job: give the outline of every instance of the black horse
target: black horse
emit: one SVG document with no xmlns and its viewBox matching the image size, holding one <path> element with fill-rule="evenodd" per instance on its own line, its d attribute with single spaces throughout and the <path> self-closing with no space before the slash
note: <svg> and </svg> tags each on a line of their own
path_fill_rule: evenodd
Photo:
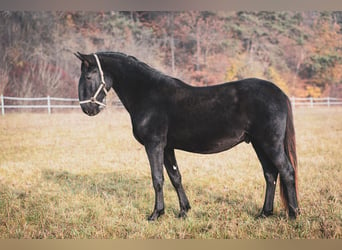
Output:
<svg viewBox="0 0 342 250">
<path fill-rule="evenodd" d="M 190 205 L 182 185 L 181 177 L 175 156 L 175 149 L 204 154 L 215 153 L 227 150 L 242 142 L 251 142 L 262 165 L 266 182 L 266 192 L 264 204 L 260 216 L 265 217 L 273 214 L 273 206 L 277 177 L 280 176 L 280 191 L 282 200 L 290 218 L 295 218 L 299 213 L 297 198 L 297 187 L 295 135 L 291 105 L 287 96 L 276 86 L 268 81 L 257 79 L 248 79 L 206 87 L 194 87 L 186 84 L 180 80 L 161 73 L 133 57 L 118 52 L 103 52 L 87 55 L 77 52 L 76 56 L 82 61 L 80 78 L 78 87 L 80 103 L 83 112 L 90 116 L 98 114 L 105 105 L 103 101 L 107 92 L 113 88 L 130 115 L 135 138 L 145 147 L 151 169 L 153 185 L 155 192 L 155 204 L 153 213 L 147 218 L 153 221 L 164 213 L 163 182 L 163 164 L 179 197 L 180 210 L 179 217 L 185 217 Z"/>
</svg>

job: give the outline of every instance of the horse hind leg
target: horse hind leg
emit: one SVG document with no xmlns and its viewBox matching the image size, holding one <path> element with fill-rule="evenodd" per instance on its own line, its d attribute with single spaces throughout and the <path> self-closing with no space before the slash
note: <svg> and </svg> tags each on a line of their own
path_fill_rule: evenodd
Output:
<svg viewBox="0 0 342 250">
<path fill-rule="evenodd" d="M 164 154 L 164 164 L 171 182 L 175 189 L 177 193 L 179 201 L 180 208 L 180 212 L 178 216 L 180 218 L 185 218 L 187 213 L 190 208 L 191 208 L 187 197 L 183 188 L 181 175 L 176 161 L 175 154 L 173 149 L 165 149 Z"/>
<path fill-rule="evenodd" d="M 267 152 L 267 157 L 279 174 L 281 190 L 282 190 L 281 195 L 282 200 L 285 207 L 288 212 L 290 218 L 295 218 L 299 212 L 297 198 L 295 174 L 295 170 L 287 156 L 284 147 L 283 143 L 278 143 L 268 144 L 264 143 L 262 147 L 263 152 Z"/>
<path fill-rule="evenodd" d="M 253 147 L 263 168 L 264 176 L 266 183 L 266 190 L 264 203 L 263 208 L 259 216 L 258 217 L 262 218 L 267 217 L 273 215 L 273 209 L 275 192 L 277 179 L 278 175 L 278 171 L 273 165 L 261 147 L 254 142 L 252 142 Z"/>
<path fill-rule="evenodd" d="M 296 188 L 295 171 L 287 156 L 284 153 L 283 159 L 283 163 L 280 168 L 279 171 L 280 176 L 281 194 L 282 199 L 285 207 L 288 212 L 288 214 L 291 219 L 295 219 L 300 213 L 300 211 L 298 205 L 297 195 Z"/>
</svg>

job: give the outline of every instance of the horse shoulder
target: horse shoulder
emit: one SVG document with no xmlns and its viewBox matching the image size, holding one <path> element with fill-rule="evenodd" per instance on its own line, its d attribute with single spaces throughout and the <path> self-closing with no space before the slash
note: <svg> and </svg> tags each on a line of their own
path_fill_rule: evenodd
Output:
<svg viewBox="0 0 342 250">
<path fill-rule="evenodd" d="M 155 142 L 162 141 L 166 141 L 167 132 L 168 128 L 168 118 L 166 114 L 159 108 L 151 108 L 149 109 L 145 109 L 141 112 L 132 116 L 131 119 L 132 121 L 133 133 L 135 137 L 140 143 L 144 145 L 149 142 L 153 141 Z"/>
</svg>

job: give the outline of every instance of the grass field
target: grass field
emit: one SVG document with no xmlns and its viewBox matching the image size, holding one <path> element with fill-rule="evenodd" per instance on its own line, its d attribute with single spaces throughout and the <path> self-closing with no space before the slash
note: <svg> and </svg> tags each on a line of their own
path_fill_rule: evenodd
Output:
<svg viewBox="0 0 342 250">
<path fill-rule="evenodd" d="M 116 238 L 142 239 L 159 238 L 163 239 L 184 238 L 211 239 L 234 238 L 244 239 L 335 238 L 342 238 L 342 108 L 296 109 L 294 114 L 297 139 L 297 147 L 299 163 L 299 197 L 302 214 L 296 221 L 288 220 L 280 202 L 278 187 L 275 200 L 275 215 L 266 219 L 255 219 L 263 205 L 265 186 L 262 170 L 251 145 L 242 144 L 226 152 L 212 155 L 201 155 L 175 151 L 183 178 L 183 183 L 192 207 L 186 219 L 176 219 L 179 208 L 177 196 L 166 174 L 164 189 L 166 212 L 157 222 L 149 223 L 146 219 L 153 207 L 154 196 L 148 163 L 144 148 L 133 139 L 128 113 L 123 110 L 107 110 L 95 117 L 88 117 L 80 113 L 56 114 L 51 115 L 32 113 L 7 114 L 0 119 L 0 238 L 70 238 L 74 239 L 93 238 L 101 239 Z"/>
</svg>

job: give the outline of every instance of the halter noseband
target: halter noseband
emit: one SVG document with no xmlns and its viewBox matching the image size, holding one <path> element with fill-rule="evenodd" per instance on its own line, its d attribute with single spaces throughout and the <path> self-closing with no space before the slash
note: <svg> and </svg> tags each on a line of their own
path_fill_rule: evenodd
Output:
<svg viewBox="0 0 342 250">
<path fill-rule="evenodd" d="M 96 99 L 102 89 L 107 96 L 108 92 L 105 87 L 106 87 L 106 84 L 104 80 L 104 77 L 100 62 L 98 57 L 95 53 L 93 54 L 96 60 L 100 75 L 101 79 L 101 83 L 93 97 L 90 98 L 90 99 L 78 102 L 81 104 L 90 103 L 95 103 L 101 106 L 106 106 L 106 104 L 97 100 Z"/>
</svg>

